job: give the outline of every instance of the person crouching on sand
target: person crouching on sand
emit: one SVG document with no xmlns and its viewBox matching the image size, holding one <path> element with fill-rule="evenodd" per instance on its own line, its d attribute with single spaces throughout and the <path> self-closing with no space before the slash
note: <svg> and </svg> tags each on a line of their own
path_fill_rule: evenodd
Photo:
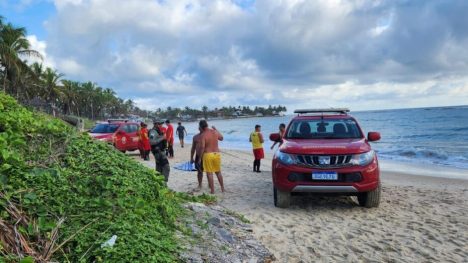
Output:
<svg viewBox="0 0 468 263">
<path fill-rule="evenodd" d="M 276 140 L 271 147 L 272 151 L 273 149 L 278 142 L 279 144 L 278 148 L 279 147 L 281 146 L 283 142 L 283 138 L 285 134 L 286 125 L 283 123 L 282 122 L 279 126 L 279 132 L 280 138 L 277 142 Z"/>
<path fill-rule="evenodd" d="M 256 126 L 255 124 L 255 131 L 250 134 L 250 136 L 249 140 L 252 144 L 254 157 L 253 168 L 253 172 L 261 173 L 260 172 L 260 165 L 261 161 L 264 157 L 264 152 L 263 145 L 264 141 L 263 136 L 261 132 L 261 126 L 257 124 Z"/>
<path fill-rule="evenodd" d="M 220 151 L 218 145 L 218 141 L 222 141 L 223 137 L 221 133 L 212 125 L 212 129 L 208 128 L 208 124 L 205 119 L 199 122 L 199 127 L 202 132 L 200 142 L 200 150 L 203 154 L 202 160 L 203 164 L 203 169 L 207 174 L 209 186 L 212 194 L 214 194 L 214 188 L 213 173 L 215 173 L 221 188 L 222 192 L 224 192 L 224 188 L 223 179 L 221 172 L 221 156 Z"/>
</svg>

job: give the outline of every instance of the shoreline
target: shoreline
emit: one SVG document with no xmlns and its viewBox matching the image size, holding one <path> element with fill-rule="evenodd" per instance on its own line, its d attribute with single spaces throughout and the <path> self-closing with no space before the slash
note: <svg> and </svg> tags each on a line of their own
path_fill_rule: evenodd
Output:
<svg viewBox="0 0 468 263">
<path fill-rule="evenodd" d="M 258 118 L 277 117 L 283 117 L 294 116 L 289 114 L 284 114 L 286 115 L 266 115 L 262 116 L 250 115 L 243 115 L 235 117 L 210 117 L 205 120 L 208 121 L 220 121 L 231 120 L 235 120 L 240 119 L 238 120 L 247 119 Z M 175 123 L 181 121 L 179 122 L 190 123 L 196 123 L 200 121 L 200 120 L 204 120 L 204 118 L 199 118 L 195 119 L 185 120 L 175 118 L 173 121 Z M 166 119 L 168 118 L 164 118 L 162 119 Z"/>
<path fill-rule="evenodd" d="M 427 177 L 447 179 L 456 180 L 461 180 L 465 181 L 468 180 L 468 169 L 464 169 L 451 167 L 432 164 L 414 163 L 409 163 L 401 161 L 390 160 L 386 159 L 379 159 L 379 161 L 381 172 L 389 172 L 402 174 L 406 174 L 412 176 L 422 176 Z M 445 176 L 441 176 L 442 173 Z"/>
</svg>

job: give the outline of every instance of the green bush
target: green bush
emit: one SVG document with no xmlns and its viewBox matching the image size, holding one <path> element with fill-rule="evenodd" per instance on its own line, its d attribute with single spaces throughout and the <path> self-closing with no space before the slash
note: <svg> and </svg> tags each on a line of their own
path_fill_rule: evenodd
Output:
<svg viewBox="0 0 468 263">
<path fill-rule="evenodd" d="M 175 218 L 182 211 L 179 204 L 181 198 L 166 188 L 162 176 L 130 159 L 107 144 L 95 141 L 88 136 L 77 133 L 63 122 L 41 114 L 32 112 L 17 104 L 14 99 L 0 92 L 0 261 L 15 262 L 22 257 L 31 256 L 37 262 L 52 260 L 63 262 L 172 262 L 177 260 L 177 243 L 175 237 Z M 113 247 L 101 247 L 102 243 L 109 239 L 113 235 L 117 235 L 117 241 Z M 18 234 L 25 238 L 18 244 Z"/>
</svg>

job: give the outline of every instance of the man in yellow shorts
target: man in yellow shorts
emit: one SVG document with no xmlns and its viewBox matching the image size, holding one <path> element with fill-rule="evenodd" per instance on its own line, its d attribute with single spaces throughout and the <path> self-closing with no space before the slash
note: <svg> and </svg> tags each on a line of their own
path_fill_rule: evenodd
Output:
<svg viewBox="0 0 468 263">
<path fill-rule="evenodd" d="M 215 173 L 221 188 L 222 192 L 224 192 L 224 188 L 223 179 L 221 172 L 221 156 L 220 151 L 218 145 L 218 141 L 223 141 L 223 136 L 214 126 L 210 129 L 206 120 L 199 121 L 199 127 L 202 132 L 200 142 L 200 150 L 203 154 L 202 163 L 203 161 L 203 168 L 204 172 L 206 172 L 210 189 L 212 194 L 214 194 L 214 186 L 213 173 Z"/>
</svg>

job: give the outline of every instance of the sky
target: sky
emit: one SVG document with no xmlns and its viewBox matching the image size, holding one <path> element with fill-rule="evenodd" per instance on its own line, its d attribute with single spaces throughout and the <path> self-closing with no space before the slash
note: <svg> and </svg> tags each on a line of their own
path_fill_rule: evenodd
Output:
<svg viewBox="0 0 468 263">
<path fill-rule="evenodd" d="M 211 108 L 232 105 L 286 105 L 290 112 L 297 108 L 348 107 L 352 110 L 368 110 L 455 105 L 468 105 L 468 1 L 462 0 L 252 0 L 0 0 L 0 14 L 6 22 L 26 27 L 32 47 L 43 54 L 43 63 L 65 74 L 66 79 L 95 82 L 102 87 L 114 89 L 121 98 L 134 100 L 139 107 L 150 110 L 158 108 L 188 106 L 200 109 L 204 104 Z"/>
</svg>

